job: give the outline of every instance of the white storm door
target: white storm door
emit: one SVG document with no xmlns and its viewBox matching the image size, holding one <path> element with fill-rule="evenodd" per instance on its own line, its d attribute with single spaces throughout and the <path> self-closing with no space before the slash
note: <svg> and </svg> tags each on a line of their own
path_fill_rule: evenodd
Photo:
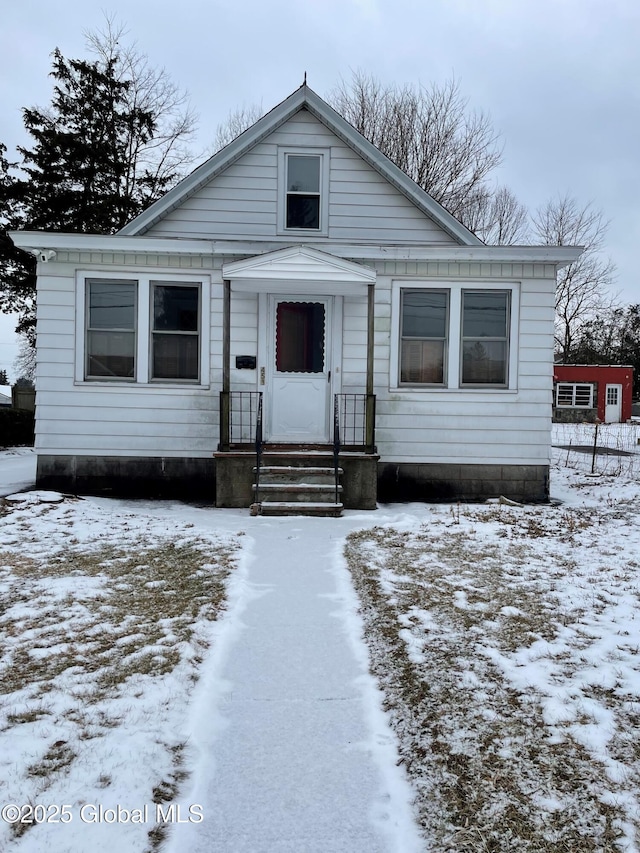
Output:
<svg viewBox="0 0 640 853">
<path fill-rule="evenodd" d="M 622 409 L 622 384 L 607 384 L 605 390 L 605 423 L 618 423 L 621 421 Z"/>
<path fill-rule="evenodd" d="M 271 322 L 269 365 L 268 369 L 269 423 L 268 439 L 273 442 L 292 443 L 323 443 L 329 440 L 329 406 L 331 390 L 331 330 L 332 297 L 308 297 L 272 296 L 269 314 Z"/>
</svg>

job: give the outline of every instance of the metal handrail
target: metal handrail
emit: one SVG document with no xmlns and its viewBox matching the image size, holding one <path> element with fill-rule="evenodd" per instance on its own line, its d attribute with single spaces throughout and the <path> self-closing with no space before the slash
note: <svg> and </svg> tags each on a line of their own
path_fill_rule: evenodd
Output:
<svg viewBox="0 0 640 853">
<path fill-rule="evenodd" d="M 341 446 L 345 448 L 363 450 L 374 452 L 370 446 L 373 442 L 368 433 L 369 417 L 375 417 L 375 396 L 361 393 L 342 393 L 335 396 L 338 402 L 338 412 L 341 440 Z"/>
<path fill-rule="evenodd" d="M 259 505 L 260 501 L 259 490 L 261 461 L 263 446 L 263 405 L 262 392 L 259 393 L 256 417 L 255 452 L 256 452 L 256 466 L 255 495 L 254 502 Z"/>
<path fill-rule="evenodd" d="M 339 405 L 339 395 L 335 395 L 334 400 L 334 414 L 333 437 L 333 452 L 334 464 L 335 486 L 335 503 L 339 504 L 339 464 L 340 442 L 340 428 Z"/>
</svg>

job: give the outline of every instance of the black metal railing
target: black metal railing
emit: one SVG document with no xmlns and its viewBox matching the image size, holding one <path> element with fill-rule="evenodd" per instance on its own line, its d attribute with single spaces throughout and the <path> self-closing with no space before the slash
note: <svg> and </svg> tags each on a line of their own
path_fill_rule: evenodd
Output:
<svg viewBox="0 0 640 853">
<path fill-rule="evenodd" d="M 228 397 L 229 442 L 230 446 L 247 446 L 251 447 L 255 439 L 259 410 L 261 417 L 262 407 L 262 392 L 256 391 L 230 391 Z"/>
<path fill-rule="evenodd" d="M 259 506 L 260 500 L 259 490 L 260 486 L 260 479 L 261 463 L 263 444 L 263 401 L 261 392 L 257 392 L 259 396 L 256 415 L 255 443 L 256 463 L 255 488 L 254 503 Z"/>
<path fill-rule="evenodd" d="M 341 444 L 340 435 L 340 412 L 339 397 L 342 395 L 335 395 L 334 400 L 333 438 L 333 456 L 335 484 L 335 503 L 339 504 L 339 457 Z"/>
<path fill-rule="evenodd" d="M 345 393 L 335 395 L 334 416 L 338 424 L 341 440 L 341 448 L 364 450 L 373 453 L 373 418 L 375 418 L 375 399 L 374 395 Z M 371 414 L 367 417 L 368 410 Z"/>
</svg>

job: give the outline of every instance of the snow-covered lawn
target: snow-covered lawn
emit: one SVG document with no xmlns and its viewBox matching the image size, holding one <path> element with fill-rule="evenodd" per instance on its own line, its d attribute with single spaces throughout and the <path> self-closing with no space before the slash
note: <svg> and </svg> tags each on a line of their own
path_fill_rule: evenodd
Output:
<svg viewBox="0 0 640 853">
<path fill-rule="evenodd" d="M 546 506 L 466 505 L 395 505 L 337 520 L 296 519 L 280 544 L 268 519 L 168 502 L 132 502 L 32 492 L 0 504 L 0 804 L 70 804 L 71 823 L 0 824 L 0 849 L 20 853 L 163 849 L 163 824 L 154 808 L 183 802 L 205 767 L 215 789 L 220 748 L 210 729 L 239 706 L 223 699 L 218 651 L 226 661 L 239 646 L 238 601 L 279 601 L 263 584 L 266 567 L 287 560 L 287 539 L 314 542 L 325 527 L 337 577 L 345 577 L 341 549 L 348 529 L 363 528 L 347 537 L 345 555 L 360 603 L 372 671 L 382 688 L 403 763 L 414 786 L 425 851 L 468 853 L 479 851 L 640 851 L 640 429 L 639 425 L 599 428 L 598 445 L 617 452 L 596 454 L 596 476 L 591 476 L 592 455 L 580 449 L 593 443 L 594 427 L 554 426 L 554 460 L 551 495 L 563 502 Z M 272 765 L 286 779 L 284 759 L 276 749 L 261 756 L 270 779 Z M 152 808 L 141 815 L 108 814 L 119 806 Z M 270 673 L 256 672 L 255 682 L 279 690 Z M 330 680 L 334 696 L 349 696 L 353 688 Z M 337 775 L 346 772 L 338 756 L 330 751 Z M 316 676 L 321 697 L 326 679 L 320 667 Z M 64 814 L 49 811 L 45 817 L 66 823 Z M 276 826 L 279 792 L 270 808 Z M 237 797 L 250 798 L 255 779 Z M 304 570 L 299 557 L 287 569 Z M 168 825 L 189 815 L 171 814 Z"/>
<path fill-rule="evenodd" d="M 0 450 L 0 496 L 4 496 L 23 489 L 34 487 L 36 476 L 36 455 L 33 447 L 14 447 Z"/>
<path fill-rule="evenodd" d="M 429 849 L 443 851 L 637 851 L 640 847 L 640 492 L 637 455 L 616 457 L 615 472 L 594 478 L 567 465 L 584 466 L 578 453 L 557 452 L 552 475 L 552 493 L 565 500 L 562 505 L 515 507 L 501 505 L 437 506 L 406 514 L 403 521 L 352 534 L 347 545 L 347 558 L 361 603 L 373 670 L 384 690 L 403 761 L 415 786 L 417 806 Z M 615 441 L 630 440 L 629 432 L 619 427 Z M 574 446 L 583 440 L 564 426 Z"/>
<path fill-rule="evenodd" d="M 51 493 L 30 492 L 0 506 L 0 803 L 39 805 L 40 813 L 21 813 L 26 822 L 9 823 L 15 815 L 3 812 L 0 824 L 0 849 L 25 851 L 148 850 L 163 837 L 152 807 L 172 802 L 186 776 L 184 731 L 192 690 L 215 633 L 215 620 L 225 605 L 226 580 L 235 562 L 237 538 L 212 532 L 209 516 L 198 526 L 190 519 L 198 514 L 166 503 L 148 506 L 148 512 L 123 502 L 64 498 Z M 95 802 L 107 810 L 120 804 L 152 804 L 144 822 L 91 823 Z"/>
</svg>

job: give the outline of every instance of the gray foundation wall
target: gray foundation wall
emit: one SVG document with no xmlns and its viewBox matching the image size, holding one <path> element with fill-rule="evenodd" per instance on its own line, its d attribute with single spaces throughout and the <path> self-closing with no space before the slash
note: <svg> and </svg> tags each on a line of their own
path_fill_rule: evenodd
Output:
<svg viewBox="0 0 640 853">
<path fill-rule="evenodd" d="M 81 494 L 108 495 L 118 497 L 176 498 L 214 503 L 216 490 L 215 461 L 211 458 L 62 456 L 37 456 L 37 484 L 38 488 Z"/>
<path fill-rule="evenodd" d="M 399 463 L 385 462 L 378 465 L 378 502 L 415 501 L 431 502 L 463 500 L 472 502 L 481 501 L 491 497 L 505 496 L 513 500 L 524 502 L 538 502 L 547 501 L 549 497 L 549 467 L 545 465 L 439 464 Z"/>
<path fill-rule="evenodd" d="M 251 488 L 255 459 L 252 455 L 230 456 L 223 462 L 212 458 L 39 456 L 37 464 L 37 487 L 79 494 L 99 494 L 120 497 L 172 498 L 203 501 L 225 507 L 248 507 L 253 499 Z M 522 502 L 539 502 L 549 500 L 549 467 L 542 465 L 468 465 L 378 462 L 374 457 L 366 460 L 346 457 L 339 460 L 344 471 L 343 482 L 345 507 L 353 509 L 374 509 L 377 502 L 421 501 L 426 502 L 465 500 L 474 502 L 501 495 Z"/>
</svg>

